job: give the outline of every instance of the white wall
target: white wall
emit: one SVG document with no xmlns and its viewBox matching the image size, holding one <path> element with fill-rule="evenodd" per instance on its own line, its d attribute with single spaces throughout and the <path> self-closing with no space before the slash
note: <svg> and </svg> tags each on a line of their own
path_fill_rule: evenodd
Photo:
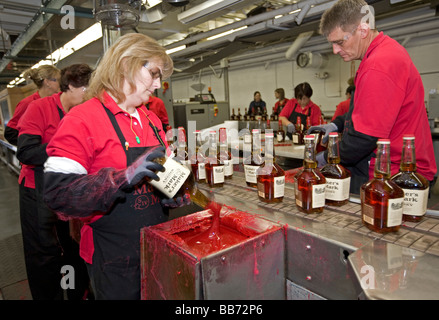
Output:
<svg viewBox="0 0 439 320">
<path fill-rule="evenodd" d="M 329 54 L 327 66 L 322 69 L 304 68 L 299 68 L 294 61 L 269 62 L 237 68 L 229 68 L 229 80 L 230 110 L 240 108 L 242 114 L 253 99 L 253 91 L 260 91 L 263 99 L 267 104 L 267 108 L 269 115 L 275 102 L 274 90 L 280 87 L 284 88 L 287 98 L 292 98 L 294 94 L 294 87 L 301 82 L 309 82 L 314 92 L 311 100 L 321 107 L 323 113 L 328 117 L 333 115 L 337 104 L 345 99 L 345 91 L 348 86 L 347 80 L 354 75 L 361 61 L 345 62 L 337 55 Z M 425 89 L 425 101 L 427 102 L 430 89 L 439 89 L 439 64 L 437 60 L 437 52 L 439 52 L 439 44 L 418 46 L 407 49 L 422 76 Z M 217 71 L 216 75 L 209 69 L 204 69 L 201 73 L 201 82 L 206 85 L 203 92 L 207 92 L 207 87 L 211 87 L 217 101 L 225 101 L 224 75 Z M 174 100 L 186 100 L 198 93 L 189 86 L 200 81 L 199 73 L 191 78 L 172 81 Z M 315 73 L 329 72 L 329 77 L 324 80 L 316 78 Z M 354 64 L 352 74 L 351 69 L 352 63 Z"/>
</svg>

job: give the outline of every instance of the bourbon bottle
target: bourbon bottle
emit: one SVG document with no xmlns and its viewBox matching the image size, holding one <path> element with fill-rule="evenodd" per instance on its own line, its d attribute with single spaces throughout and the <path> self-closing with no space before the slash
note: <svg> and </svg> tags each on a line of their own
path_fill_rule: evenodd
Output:
<svg viewBox="0 0 439 320">
<path fill-rule="evenodd" d="M 227 179 L 231 179 L 233 175 L 233 165 L 231 153 L 229 150 L 228 145 L 227 132 L 226 128 L 220 128 L 219 131 L 219 155 L 220 163 L 224 165 L 224 178 Z"/>
<path fill-rule="evenodd" d="M 326 187 L 325 196 L 327 205 L 337 206 L 341 206 L 345 204 L 349 201 L 349 197 L 351 174 L 349 170 L 340 165 L 339 142 L 338 133 L 334 132 L 329 133 L 328 152 L 328 163 L 320 170 L 326 179 Z"/>
<path fill-rule="evenodd" d="M 196 129 L 195 134 L 195 142 L 196 140 L 195 153 L 192 155 L 191 160 L 191 166 L 195 181 L 199 183 L 201 183 L 205 182 L 206 178 L 205 166 L 206 158 L 202 150 L 202 142 L 201 131 Z"/>
<path fill-rule="evenodd" d="M 238 108 L 238 113 L 235 119 L 236 120 L 241 121 L 242 119 L 242 115 L 240 111 L 240 108 Z"/>
<path fill-rule="evenodd" d="M 230 117 L 230 120 L 236 120 L 236 117 L 235 112 L 233 107 L 232 109 L 232 113 Z"/>
<path fill-rule="evenodd" d="M 302 128 L 301 120 L 300 116 L 298 116 L 296 121 L 295 128 L 295 132 L 292 136 L 293 144 L 299 145 L 303 145 L 304 143 L 304 134 Z"/>
<path fill-rule="evenodd" d="M 209 131 L 209 148 L 208 155 L 206 161 L 205 167 L 206 173 L 206 181 L 211 188 L 223 187 L 224 179 L 224 165 L 220 163 L 218 150 L 217 147 L 217 138 L 216 131 Z"/>
<path fill-rule="evenodd" d="M 284 196 L 285 178 L 285 171 L 275 162 L 274 143 L 274 133 L 265 133 L 265 162 L 257 169 L 257 186 L 259 199 L 264 202 L 270 203 L 282 201 Z"/>
<path fill-rule="evenodd" d="M 390 140 L 386 139 L 379 139 L 377 143 L 377 154 L 374 172 L 374 178 L 362 185 L 360 190 L 362 219 L 364 225 L 371 230 L 377 232 L 382 233 L 398 231 L 402 222 L 404 192 L 394 181 L 390 180 Z"/>
<path fill-rule="evenodd" d="M 416 171 L 415 141 L 415 137 L 412 135 L 407 135 L 403 137 L 403 146 L 400 167 L 400 171 L 391 177 L 391 180 L 395 182 L 398 186 L 402 188 L 404 192 L 403 213 L 403 221 L 420 222 L 427 209 L 428 196 L 429 190 L 429 183 L 427 179 Z"/>
<path fill-rule="evenodd" d="M 191 169 L 188 153 L 188 149 L 187 144 L 185 129 L 182 127 L 178 127 L 177 149 L 176 157 L 180 162 L 182 164 L 190 169 Z"/>
<path fill-rule="evenodd" d="M 278 125 L 277 138 L 277 142 L 280 143 L 285 141 L 285 132 L 283 128 L 283 125 L 281 120 L 279 120 Z"/>
<path fill-rule="evenodd" d="M 300 211 L 307 213 L 321 213 L 325 205 L 325 197 L 326 179 L 317 167 L 315 156 L 314 136 L 308 135 L 304 138 L 305 143 L 304 158 L 303 164 L 304 164 L 303 170 L 298 172 L 295 176 L 295 199 L 296 205 Z"/>
<path fill-rule="evenodd" d="M 246 155 L 244 159 L 244 166 L 245 178 L 247 186 L 252 187 L 257 187 L 257 171 L 263 161 L 261 154 L 261 144 L 260 129 L 252 129 L 252 149 L 251 153 Z M 248 146 L 248 139 L 247 141 L 247 148 Z"/>
</svg>

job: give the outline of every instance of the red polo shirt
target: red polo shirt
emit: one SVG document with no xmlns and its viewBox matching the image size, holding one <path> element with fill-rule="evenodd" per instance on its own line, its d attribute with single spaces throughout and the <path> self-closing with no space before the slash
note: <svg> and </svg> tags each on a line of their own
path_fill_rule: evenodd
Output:
<svg viewBox="0 0 439 320">
<path fill-rule="evenodd" d="M 414 134 L 417 166 L 417 171 L 429 180 L 433 180 L 437 170 L 436 165 L 431 133 L 424 101 L 424 88 L 420 75 L 406 50 L 396 41 L 385 35 L 381 32 L 371 43 L 359 67 L 355 80 L 354 110 L 352 115 L 352 119 L 355 129 L 360 132 L 374 137 L 390 139 L 391 173 L 395 174 L 399 170 L 404 134 Z M 373 177 L 375 158 L 372 158 L 368 174 Z"/>
<path fill-rule="evenodd" d="M 17 125 L 20 119 L 23 115 L 27 108 L 29 104 L 33 101 L 41 98 L 38 92 L 38 91 L 20 101 L 17 105 L 15 109 L 13 117 L 11 118 L 7 124 L 8 127 L 15 129 L 17 129 Z"/>
<path fill-rule="evenodd" d="M 154 96 L 150 96 L 149 98 L 148 105 L 149 110 L 155 113 L 158 117 L 161 120 L 162 124 L 169 124 L 169 121 L 167 111 L 164 102 L 159 98 Z"/>
<path fill-rule="evenodd" d="M 320 108 L 314 103 L 310 100 L 310 102 L 303 109 L 299 104 L 296 99 L 293 98 L 289 100 L 288 101 L 285 106 L 282 110 L 279 116 L 283 116 L 287 118 L 287 120 L 293 111 L 296 104 L 297 104 L 295 111 L 299 113 L 308 115 L 310 116 L 311 124 L 312 126 L 320 124 L 321 112 Z"/>
<path fill-rule="evenodd" d="M 336 110 L 331 120 L 333 120 L 337 117 L 346 113 L 349 111 L 350 101 L 350 99 L 348 99 L 346 100 L 341 102 L 336 106 Z"/>
<path fill-rule="evenodd" d="M 88 174 L 92 174 L 107 166 L 120 170 L 127 168 L 126 155 L 119 139 L 101 102 L 97 98 L 93 98 L 75 107 L 63 118 L 55 135 L 47 146 L 48 157 L 66 157 L 79 163 L 87 170 Z M 138 113 L 141 119 L 142 127 L 134 117 L 131 121 L 129 114 L 120 108 L 109 95 L 104 94 L 104 104 L 115 116 L 117 122 L 130 147 L 142 147 L 155 146 L 160 144 L 149 124 L 146 114 L 159 130 L 159 135 L 166 145 L 165 133 L 162 129 L 162 124 L 157 116 L 144 106 L 138 107 Z M 92 217 L 84 219 L 85 224 L 81 231 L 80 255 L 87 262 L 91 264 L 94 250 L 93 237 L 93 229 L 88 224 L 103 216 L 97 212 Z M 140 140 L 140 144 L 137 143 L 134 131 Z"/>
<path fill-rule="evenodd" d="M 60 99 L 61 92 L 47 97 L 32 101 L 28 106 L 26 110 L 18 122 L 17 127 L 19 131 L 19 135 L 25 134 L 41 136 L 42 140 L 41 141 L 42 144 L 48 143 L 53 136 L 57 128 L 60 121 L 60 117 L 57 106 L 64 112 Z M 31 188 L 35 188 L 34 167 L 33 165 L 26 165 L 21 168 L 19 179 L 20 184 L 25 177 L 25 187 Z"/>
</svg>

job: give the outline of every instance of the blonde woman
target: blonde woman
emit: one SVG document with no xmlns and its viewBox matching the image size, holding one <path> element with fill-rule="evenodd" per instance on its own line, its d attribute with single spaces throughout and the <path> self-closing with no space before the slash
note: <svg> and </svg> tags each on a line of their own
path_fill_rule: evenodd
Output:
<svg viewBox="0 0 439 320">
<path fill-rule="evenodd" d="M 85 222 L 81 231 L 80 254 L 87 264 L 95 299 L 140 299 L 140 228 L 168 220 L 166 206 L 184 204 L 183 198 L 173 202 L 164 200 L 162 195 L 142 178 L 157 179 L 155 172 L 164 168 L 151 160 L 163 156 L 166 145 L 165 135 L 159 118 L 144 105 L 156 89 L 161 87 L 161 79 L 171 76 L 173 69 L 173 62 L 162 47 L 154 40 L 142 34 L 131 33 L 120 37 L 106 53 L 93 74 L 87 93 L 89 100 L 76 107 L 65 116 L 57 132 L 47 147 L 48 159 L 45 164 L 45 201 L 60 216 L 80 218 Z"/>
<path fill-rule="evenodd" d="M 7 124 L 4 135 L 7 141 L 14 145 L 17 145 L 18 132 L 17 127 L 18 122 L 26 110 L 28 106 L 32 101 L 52 95 L 60 91 L 60 87 L 59 83 L 60 77 L 60 70 L 52 65 L 43 65 L 43 66 L 25 71 L 23 75 L 25 79 L 31 80 L 37 85 L 37 91 L 33 94 L 20 101 L 15 108 L 14 114 Z"/>
</svg>

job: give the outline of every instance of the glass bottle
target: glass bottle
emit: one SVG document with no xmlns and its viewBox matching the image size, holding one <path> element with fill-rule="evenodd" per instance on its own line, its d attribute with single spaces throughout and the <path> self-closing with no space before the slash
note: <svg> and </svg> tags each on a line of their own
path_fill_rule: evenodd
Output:
<svg viewBox="0 0 439 320">
<path fill-rule="evenodd" d="M 240 112 L 240 108 L 238 108 L 238 113 L 236 117 L 236 120 L 241 121 L 242 119 L 242 114 Z"/>
<path fill-rule="evenodd" d="M 326 177 L 326 187 L 325 196 L 327 205 L 337 206 L 341 206 L 349 202 L 349 197 L 351 174 L 349 170 L 340 165 L 339 140 L 338 133 L 334 132 L 329 133 L 328 152 L 328 163 L 324 167 L 320 169 L 321 173 Z"/>
<path fill-rule="evenodd" d="M 191 169 L 190 163 L 188 155 L 188 150 L 186 136 L 185 129 L 182 127 L 178 127 L 177 148 L 176 158 L 180 161 L 180 163 Z"/>
<path fill-rule="evenodd" d="M 236 117 L 235 112 L 233 107 L 232 109 L 232 113 L 230 117 L 230 120 L 236 120 Z"/>
<path fill-rule="evenodd" d="M 224 165 L 224 178 L 227 179 L 231 179 L 233 175 L 233 167 L 232 156 L 228 146 L 227 132 L 226 128 L 220 128 L 219 131 L 219 155 L 220 163 Z"/>
<path fill-rule="evenodd" d="M 245 108 L 243 119 L 244 121 L 248 121 L 250 120 L 250 116 L 248 114 L 247 108 Z"/>
<path fill-rule="evenodd" d="M 217 138 L 216 131 L 209 131 L 209 148 L 208 155 L 206 161 L 205 167 L 206 173 L 206 181 L 211 188 L 223 187 L 224 179 L 224 165 L 220 163 L 219 159 L 219 155 L 217 145 Z"/>
<path fill-rule="evenodd" d="M 303 145 L 304 143 L 304 134 L 302 130 L 302 128 L 301 119 L 299 115 L 296 120 L 295 128 L 295 132 L 292 136 L 293 142 L 293 144 L 299 145 Z"/>
<path fill-rule="evenodd" d="M 171 126 L 167 126 L 167 130 L 165 135 L 168 147 L 168 156 L 172 156 L 170 155 L 173 154 L 173 156 L 177 156 L 177 145 L 176 136 L 174 136 L 173 130 Z"/>
<path fill-rule="evenodd" d="M 277 142 L 279 142 L 280 143 L 285 141 L 285 132 L 283 128 L 283 125 L 281 120 L 279 120 L 278 125 L 277 138 Z"/>
<path fill-rule="evenodd" d="M 257 187 L 257 171 L 263 161 L 261 154 L 261 144 L 260 129 L 252 129 L 252 149 L 251 153 L 244 158 L 244 166 L 245 178 L 247 186 L 252 187 Z M 248 141 L 247 146 L 248 148 Z"/>
<path fill-rule="evenodd" d="M 362 185 L 360 190 L 362 219 L 364 225 L 373 231 L 381 233 L 398 231 L 402 222 L 402 217 L 404 194 L 403 190 L 394 182 L 390 180 L 390 140 L 386 139 L 379 139 L 377 143 L 377 153 L 374 171 L 374 178 Z"/>
<path fill-rule="evenodd" d="M 191 165 L 194 176 L 196 182 L 201 183 L 205 182 L 206 178 L 205 165 L 206 159 L 204 154 L 202 151 L 202 139 L 201 132 L 200 130 L 196 130 L 194 134 L 195 134 L 195 142 L 196 140 L 195 152 L 192 157 L 191 160 Z"/>
<path fill-rule="evenodd" d="M 403 147 L 399 172 L 392 176 L 391 180 L 395 182 L 398 186 L 402 188 L 404 192 L 403 221 L 420 222 L 427 209 L 428 196 L 429 190 L 429 183 L 427 179 L 416 171 L 415 141 L 415 137 L 412 135 L 407 135 L 403 137 Z"/>
<path fill-rule="evenodd" d="M 285 171 L 275 162 L 274 143 L 274 133 L 265 133 L 265 161 L 257 170 L 257 181 L 258 195 L 260 200 L 268 203 L 279 202 L 283 201 L 285 184 Z"/>
<path fill-rule="evenodd" d="M 314 137 L 311 135 L 307 135 L 304 139 L 305 143 L 303 167 L 303 170 L 298 172 L 295 176 L 295 201 L 299 211 L 307 213 L 321 213 L 325 205 L 325 195 L 326 179 L 317 167 L 317 163 L 315 157 Z"/>
</svg>

